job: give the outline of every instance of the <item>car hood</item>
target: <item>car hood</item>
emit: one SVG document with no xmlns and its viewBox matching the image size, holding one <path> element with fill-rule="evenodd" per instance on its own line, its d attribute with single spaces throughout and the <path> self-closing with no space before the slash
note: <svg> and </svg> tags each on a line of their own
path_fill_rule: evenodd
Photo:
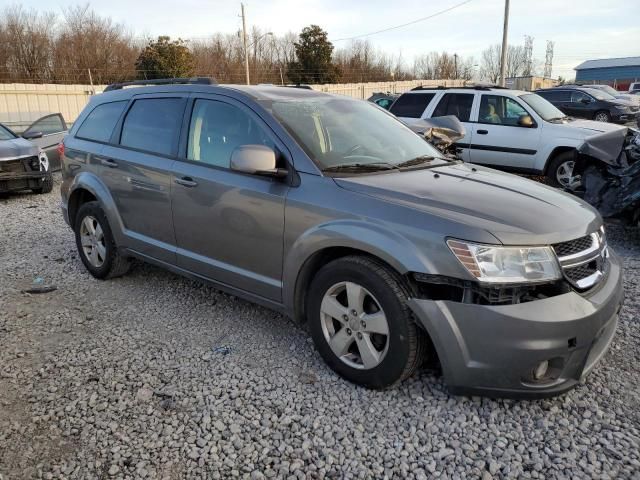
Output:
<svg viewBox="0 0 640 480">
<path fill-rule="evenodd" d="M 603 133 L 626 129 L 627 127 L 605 122 L 598 122 L 590 120 L 574 119 L 573 118 L 565 123 L 549 124 L 562 130 L 562 137 L 567 138 L 582 139 L 593 136 L 594 134 Z"/>
<path fill-rule="evenodd" d="M 627 93 L 618 94 L 615 98 L 622 101 L 626 102 L 631 105 L 635 106 L 640 105 L 640 96 L 632 95 Z"/>
<path fill-rule="evenodd" d="M 596 230 L 603 223 L 596 210 L 578 198 L 553 188 L 513 175 L 478 166 L 460 163 L 427 169 L 382 174 L 335 178 L 336 183 L 342 188 L 374 197 L 489 232 L 505 245 L 530 245 L 551 244 L 581 237 Z"/>
<path fill-rule="evenodd" d="M 39 152 L 39 147 L 27 140 L 22 138 L 15 138 L 17 139 L 4 140 L 0 141 L 0 161 L 14 159 L 18 157 L 37 155 Z"/>
</svg>

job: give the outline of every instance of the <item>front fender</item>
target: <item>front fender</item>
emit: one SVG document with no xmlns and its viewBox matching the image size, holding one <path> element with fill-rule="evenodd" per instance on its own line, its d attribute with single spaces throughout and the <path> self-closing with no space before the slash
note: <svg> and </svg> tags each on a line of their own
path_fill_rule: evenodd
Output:
<svg viewBox="0 0 640 480">
<path fill-rule="evenodd" d="M 299 276 L 305 263 L 316 254 L 325 250 L 335 247 L 355 249 L 366 253 L 381 259 L 401 274 L 413 271 L 427 273 L 434 272 L 434 266 L 427 256 L 422 252 L 411 242 L 400 234 L 363 220 L 349 219 L 329 222 L 315 226 L 302 234 L 297 239 L 288 249 L 283 268 L 283 301 L 287 310 L 294 313 L 295 307 L 295 291 Z"/>
<path fill-rule="evenodd" d="M 65 203 L 70 221 L 76 213 L 69 210 L 73 203 L 74 195 L 78 194 L 81 189 L 90 192 L 97 200 L 105 213 L 115 240 L 118 245 L 123 245 L 124 241 L 123 234 L 124 230 L 124 226 L 115 202 L 109 190 L 102 180 L 94 173 L 85 171 L 78 174 L 73 178 L 67 190 L 66 195 L 63 191 L 63 203 Z"/>
</svg>

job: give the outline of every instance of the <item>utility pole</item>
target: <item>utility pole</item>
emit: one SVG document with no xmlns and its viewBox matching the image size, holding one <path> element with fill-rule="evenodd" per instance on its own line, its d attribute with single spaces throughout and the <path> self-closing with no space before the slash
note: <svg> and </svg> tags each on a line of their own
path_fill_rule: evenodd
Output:
<svg viewBox="0 0 640 480">
<path fill-rule="evenodd" d="M 504 87 L 506 84 L 506 79 L 505 74 L 506 70 L 507 48 L 507 34 L 508 30 L 509 8 L 509 0 L 505 0 L 505 9 L 504 18 L 503 35 L 501 52 L 500 73 L 500 86 Z"/>
<path fill-rule="evenodd" d="M 243 43 L 245 58 L 246 85 L 250 85 L 249 66 L 247 41 L 246 24 L 244 5 L 245 4 L 241 3 L 241 15 L 242 19 L 243 39 Z"/>
<path fill-rule="evenodd" d="M 456 53 L 454 53 L 454 78 L 457 79 L 458 79 L 458 69 L 457 64 L 458 54 Z"/>
</svg>

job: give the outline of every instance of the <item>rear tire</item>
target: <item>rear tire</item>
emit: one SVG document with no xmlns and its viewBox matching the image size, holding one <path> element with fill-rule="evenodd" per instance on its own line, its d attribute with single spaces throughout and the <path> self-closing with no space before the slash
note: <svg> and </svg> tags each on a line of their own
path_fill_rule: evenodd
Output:
<svg viewBox="0 0 640 480">
<path fill-rule="evenodd" d="M 118 249 L 105 214 L 97 201 L 92 201 L 83 204 L 79 209 L 74 222 L 74 229 L 79 256 L 87 269 L 95 278 L 102 279 L 114 278 L 127 273 L 131 264 L 130 259 L 124 256 Z"/>
<path fill-rule="evenodd" d="M 551 161 L 547 169 L 547 184 L 559 188 L 574 189 L 581 184 L 579 178 L 574 177 L 571 175 L 574 164 L 574 153 L 571 151 L 566 151 L 556 155 Z"/>
<path fill-rule="evenodd" d="M 32 191 L 37 194 L 44 194 L 52 192 L 54 182 L 53 180 L 53 176 L 51 172 L 47 172 L 46 176 L 43 178 L 41 186 L 33 189 Z"/>
<path fill-rule="evenodd" d="M 593 119 L 596 121 L 606 122 L 607 123 L 611 122 L 611 116 L 609 112 L 605 110 L 600 110 L 602 111 L 597 111 L 594 115 Z"/>
<path fill-rule="evenodd" d="M 361 256 L 348 256 L 333 261 L 324 266 L 312 280 L 307 297 L 307 319 L 310 331 L 316 347 L 325 361 L 334 371 L 347 380 L 366 387 L 380 389 L 392 386 L 412 375 L 424 359 L 427 340 L 415 322 L 407 303 L 408 293 L 399 275 L 381 262 Z"/>
</svg>

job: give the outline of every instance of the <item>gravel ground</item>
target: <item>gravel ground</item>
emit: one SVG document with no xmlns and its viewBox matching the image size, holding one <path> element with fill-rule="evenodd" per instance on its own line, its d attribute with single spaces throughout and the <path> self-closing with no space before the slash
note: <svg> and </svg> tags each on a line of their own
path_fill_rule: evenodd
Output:
<svg viewBox="0 0 640 480">
<path fill-rule="evenodd" d="M 640 236 L 636 230 L 610 226 L 610 241 L 625 258 L 627 300 L 612 349 L 583 385 L 559 398 L 535 401 L 496 400 L 448 395 L 440 378 L 426 369 L 393 390 L 378 392 L 360 388 L 341 380 L 325 366 L 304 330 L 277 314 L 151 266 L 139 265 L 126 277 L 108 281 L 94 280 L 77 259 L 72 233 L 60 217 L 58 192 L 47 195 L 15 195 L 0 201 L 0 479 L 43 477 L 48 478 L 333 478 L 640 478 Z M 38 276 L 59 288 L 53 293 L 34 295 L 19 293 Z"/>
</svg>

